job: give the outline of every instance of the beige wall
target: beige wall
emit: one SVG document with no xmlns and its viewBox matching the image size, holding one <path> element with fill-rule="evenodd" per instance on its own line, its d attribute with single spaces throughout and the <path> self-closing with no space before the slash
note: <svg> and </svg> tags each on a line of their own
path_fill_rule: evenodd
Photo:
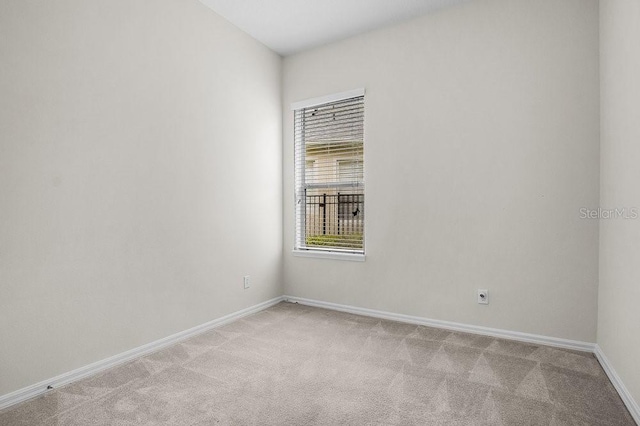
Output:
<svg viewBox="0 0 640 426">
<path fill-rule="evenodd" d="M 284 59 L 284 260 L 285 294 L 412 315 L 591 342 L 596 340 L 598 260 L 598 222 L 580 219 L 580 208 L 599 205 L 599 107 L 598 2 L 594 0 L 477 0 L 461 6 Z M 292 257 L 294 239 L 292 102 L 365 86 L 366 90 L 365 128 L 366 232 L 366 258 L 364 263 Z M 491 304 L 484 307 L 475 303 L 477 288 L 489 288 Z"/>
<path fill-rule="evenodd" d="M 601 205 L 603 209 L 640 207 L 640 0 L 604 0 L 600 2 L 601 47 Z M 598 323 L 598 343 L 635 400 L 640 404 L 640 377 L 638 366 L 640 358 L 640 311 L 637 304 L 640 299 L 640 220 L 609 219 L 600 221 L 600 277 Z"/>
<path fill-rule="evenodd" d="M 281 58 L 213 13 L 197 0 L 2 0 L 0 10 L 0 395 L 200 324 L 282 294 L 281 277 L 282 212 L 281 177 Z M 242 290 L 242 275 L 252 275 L 252 289 Z"/>
</svg>

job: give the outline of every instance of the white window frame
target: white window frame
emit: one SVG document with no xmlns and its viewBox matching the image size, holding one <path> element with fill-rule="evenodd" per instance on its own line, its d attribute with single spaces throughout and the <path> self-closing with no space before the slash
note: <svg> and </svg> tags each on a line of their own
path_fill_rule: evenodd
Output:
<svg viewBox="0 0 640 426">
<path fill-rule="evenodd" d="M 302 249 L 296 248 L 305 245 L 300 241 L 294 240 L 294 248 L 292 252 L 293 256 L 301 257 L 327 259 L 363 262 L 366 258 L 366 238 L 363 239 L 363 253 L 354 253 L 347 250 L 341 250 L 337 248 L 327 248 L 327 249 L 316 247 L 312 249 Z M 365 96 L 365 88 L 359 88 L 347 91 L 295 102 L 291 104 L 291 111 L 294 111 L 357 97 Z M 296 203 L 296 193 L 300 189 L 295 187 L 295 178 L 294 181 L 294 206 L 295 204 L 294 218 L 300 217 L 301 221 L 300 225 L 294 225 L 305 227 L 305 211 L 300 212 L 297 210 L 306 208 L 303 204 Z M 306 168 L 306 159 L 300 158 L 299 160 L 301 164 L 294 164 L 294 169 L 300 167 L 303 173 Z M 299 233 L 296 229 L 294 233 L 294 238 L 304 238 L 304 233 Z M 367 222 L 365 219 L 364 224 L 364 235 L 366 235 Z M 366 172 L 366 167 L 364 167 L 363 176 Z"/>
</svg>

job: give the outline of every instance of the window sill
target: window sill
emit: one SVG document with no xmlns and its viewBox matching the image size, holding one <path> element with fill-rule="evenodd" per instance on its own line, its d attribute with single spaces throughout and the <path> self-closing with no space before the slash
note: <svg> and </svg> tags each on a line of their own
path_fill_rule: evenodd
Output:
<svg viewBox="0 0 640 426">
<path fill-rule="evenodd" d="M 348 253 L 344 253 L 332 251 L 308 250 L 293 250 L 292 252 L 293 256 L 299 257 L 316 258 L 338 260 L 346 261 L 365 262 L 365 254 Z"/>
</svg>

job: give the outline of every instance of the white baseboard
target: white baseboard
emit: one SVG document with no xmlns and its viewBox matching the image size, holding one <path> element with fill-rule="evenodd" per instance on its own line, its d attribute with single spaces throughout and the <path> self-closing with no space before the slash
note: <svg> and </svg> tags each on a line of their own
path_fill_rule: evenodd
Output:
<svg viewBox="0 0 640 426">
<path fill-rule="evenodd" d="M 284 297 L 280 296 L 200 325 L 116 355 L 60 375 L 2 396 L 0 396 L 0 409 L 28 400 L 46 392 L 49 386 L 56 388 L 95 374 L 104 370 L 151 353 L 214 328 L 265 309 L 282 301 Z"/>
<path fill-rule="evenodd" d="M 588 352 L 594 352 L 595 344 L 584 342 L 519 332 L 485 327 L 432 319 L 364 308 L 314 300 L 284 295 L 284 300 L 301 304 L 361 315 L 426 326 L 462 332 L 484 335 L 529 343 L 540 344 L 556 347 Z"/>
<path fill-rule="evenodd" d="M 637 424 L 640 424 L 640 407 L 634 399 L 626 387 L 599 345 L 596 344 L 594 353 L 612 383 L 616 389 L 631 415 Z"/>
</svg>

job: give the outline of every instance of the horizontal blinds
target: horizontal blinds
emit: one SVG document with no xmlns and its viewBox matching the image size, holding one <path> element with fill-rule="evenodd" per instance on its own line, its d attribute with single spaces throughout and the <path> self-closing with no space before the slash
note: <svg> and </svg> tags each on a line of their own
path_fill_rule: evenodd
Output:
<svg viewBox="0 0 640 426">
<path fill-rule="evenodd" d="M 363 161 L 364 139 L 364 96 L 359 96 L 347 99 L 295 110 L 295 174 L 296 196 L 296 247 L 300 249 L 337 250 L 362 253 L 364 245 L 364 166 Z"/>
</svg>

